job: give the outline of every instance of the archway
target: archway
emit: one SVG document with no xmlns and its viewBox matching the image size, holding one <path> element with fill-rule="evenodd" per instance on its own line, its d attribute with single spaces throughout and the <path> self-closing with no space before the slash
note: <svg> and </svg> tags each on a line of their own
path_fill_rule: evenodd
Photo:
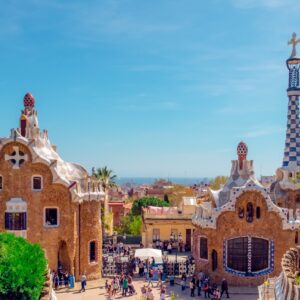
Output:
<svg viewBox="0 0 300 300">
<path fill-rule="evenodd" d="M 70 272 L 71 270 L 70 266 L 71 268 L 70 260 L 68 252 L 67 245 L 65 241 L 60 241 L 59 245 L 58 254 L 58 270 L 66 271 Z"/>
</svg>

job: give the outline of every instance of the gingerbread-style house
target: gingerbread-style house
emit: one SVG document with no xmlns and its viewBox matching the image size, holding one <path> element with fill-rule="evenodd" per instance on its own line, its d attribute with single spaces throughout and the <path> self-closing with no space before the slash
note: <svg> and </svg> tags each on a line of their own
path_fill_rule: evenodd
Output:
<svg viewBox="0 0 300 300">
<path fill-rule="evenodd" d="M 34 97 L 29 93 L 24 96 L 24 108 L 21 113 L 20 128 L 12 129 L 9 137 L 0 139 L 0 231 L 10 232 L 23 237 L 34 243 L 39 243 L 45 251 L 49 266 L 53 270 L 61 268 L 74 274 L 77 278 L 84 273 L 90 278 L 100 278 L 101 271 L 102 229 L 101 230 L 100 208 L 104 195 L 100 187 L 100 183 L 90 176 L 82 166 L 64 161 L 58 154 L 55 146 L 51 144 L 46 130 L 40 131 Z"/>
<path fill-rule="evenodd" d="M 278 275 L 281 271 L 281 258 L 288 248 L 295 246 L 299 243 L 298 233 L 300 229 L 300 219 L 290 218 L 288 209 L 277 206 L 271 199 L 266 188 L 261 185 L 255 177 L 252 160 L 247 160 L 247 146 L 242 141 L 237 148 L 238 156 L 237 160 L 232 161 L 231 173 L 227 183 L 218 191 L 211 191 L 210 200 L 199 205 L 192 221 L 196 227 L 194 234 L 194 246 L 193 253 L 196 260 L 197 269 L 206 271 L 214 281 L 219 282 L 225 277 L 231 285 L 257 285 L 263 282 L 267 276 Z"/>
</svg>

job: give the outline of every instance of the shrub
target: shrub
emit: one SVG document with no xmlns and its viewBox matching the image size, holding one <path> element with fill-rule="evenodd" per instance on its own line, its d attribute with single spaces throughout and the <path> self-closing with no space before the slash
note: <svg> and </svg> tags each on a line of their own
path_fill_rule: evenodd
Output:
<svg viewBox="0 0 300 300">
<path fill-rule="evenodd" d="M 140 199 L 135 201 L 134 201 L 131 212 L 133 216 L 134 215 L 141 215 L 142 211 L 142 207 L 154 206 L 161 207 L 169 207 L 170 205 L 171 204 L 167 202 L 155 197 L 144 197 Z"/>
<path fill-rule="evenodd" d="M 31 244 L 24 239 L 11 234 L 3 233 L 0 236 L 0 299 L 8 299 L 23 300 L 27 299 L 34 300 L 39 299 L 42 290 L 46 279 L 46 274 L 47 262 L 42 248 L 37 244 Z"/>
</svg>

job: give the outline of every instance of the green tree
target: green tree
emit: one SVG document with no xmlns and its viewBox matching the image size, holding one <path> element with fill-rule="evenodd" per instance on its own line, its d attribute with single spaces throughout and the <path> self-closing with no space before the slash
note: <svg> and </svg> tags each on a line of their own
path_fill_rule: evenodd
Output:
<svg viewBox="0 0 300 300">
<path fill-rule="evenodd" d="M 224 185 L 228 180 L 228 177 L 226 176 L 218 176 L 216 177 L 210 181 L 210 188 L 214 190 L 219 190 L 223 184 Z"/>
<path fill-rule="evenodd" d="M 169 207 L 170 205 L 171 204 L 167 202 L 156 197 L 143 197 L 143 198 L 136 200 L 133 203 L 131 214 L 137 216 L 137 215 L 141 215 L 142 211 L 142 207 L 144 208 L 150 206 L 165 207 Z"/>
<path fill-rule="evenodd" d="M 108 201 L 109 203 L 109 195 L 108 193 L 110 189 L 117 186 L 116 181 L 117 176 L 113 173 L 113 171 L 109 169 L 106 166 L 102 168 L 98 168 L 96 171 L 94 167 L 92 171 L 94 177 L 99 180 L 103 191 L 105 193 L 104 206 L 104 210 L 102 210 L 102 226 L 103 230 L 107 228 L 107 226 L 109 226 L 107 218 L 106 218 L 109 208 Z"/>
<path fill-rule="evenodd" d="M 129 227 L 130 234 L 138 236 L 141 235 L 142 223 L 142 217 L 140 216 L 132 216 L 131 221 Z"/>
<path fill-rule="evenodd" d="M 139 214 L 139 216 L 134 216 L 130 214 L 131 215 L 124 216 L 121 221 L 121 225 L 116 229 L 119 234 L 123 234 L 136 235 L 136 236 L 141 235 L 142 222 L 142 218 Z"/>
<path fill-rule="evenodd" d="M 104 208 L 106 213 L 108 210 L 108 191 L 112 188 L 117 186 L 116 181 L 117 176 L 114 173 L 113 175 L 113 171 L 107 168 L 107 166 L 106 166 L 102 168 L 98 168 L 96 171 L 93 167 L 93 176 L 99 180 L 103 191 L 106 195 L 105 196 L 105 203 Z"/>
<path fill-rule="evenodd" d="M 21 300 L 26 299 L 35 300 L 39 299 L 42 290 L 46 280 L 47 262 L 42 248 L 37 244 L 31 244 L 23 238 L 17 237 L 11 234 L 3 233 L 0 236 L 0 299 L 10 299 Z"/>
</svg>

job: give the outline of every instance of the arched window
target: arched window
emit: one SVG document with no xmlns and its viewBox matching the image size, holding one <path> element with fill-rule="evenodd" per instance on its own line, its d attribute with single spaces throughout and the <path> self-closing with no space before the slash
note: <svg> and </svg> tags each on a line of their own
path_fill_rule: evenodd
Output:
<svg viewBox="0 0 300 300">
<path fill-rule="evenodd" d="M 212 271 L 215 271 L 217 269 L 218 265 L 218 258 L 217 251 L 214 249 L 213 248 L 211 256 L 212 260 Z"/>
<path fill-rule="evenodd" d="M 270 250 L 272 247 L 269 246 L 269 241 L 265 239 L 253 237 L 239 237 L 227 241 L 226 243 L 227 259 L 225 267 L 227 271 L 239 274 L 245 276 L 255 276 L 259 273 L 256 272 L 268 272 L 273 270 L 273 261 L 269 258 L 271 257 Z"/>
<path fill-rule="evenodd" d="M 92 263 L 97 261 L 97 248 L 96 241 L 90 241 L 89 246 L 89 262 Z"/>
<path fill-rule="evenodd" d="M 250 201 L 247 205 L 247 209 L 246 218 L 247 222 L 252 223 L 253 221 L 253 216 L 254 212 L 253 205 Z"/>
<path fill-rule="evenodd" d="M 295 232 L 295 244 L 298 244 L 298 232 Z"/>
<path fill-rule="evenodd" d="M 239 207 L 238 212 L 239 219 L 240 217 L 241 219 L 244 218 L 244 208 L 243 207 Z"/>
<path fill-rule="evenodd" d="M 296 203 L 300 203 L 300 195 L 296 195 Z"/>
<path fill-rule="evenodd" d="M 0 191 L 3 190 L 3 176 L 0 175 Z"/>
<path fill-rule="evenodd" d="M 256 209 L 256 218 L 259 219 L 260 219 L 261 215 L 261 210 L 259 206 L 257 206 Z"/>
</svg>

